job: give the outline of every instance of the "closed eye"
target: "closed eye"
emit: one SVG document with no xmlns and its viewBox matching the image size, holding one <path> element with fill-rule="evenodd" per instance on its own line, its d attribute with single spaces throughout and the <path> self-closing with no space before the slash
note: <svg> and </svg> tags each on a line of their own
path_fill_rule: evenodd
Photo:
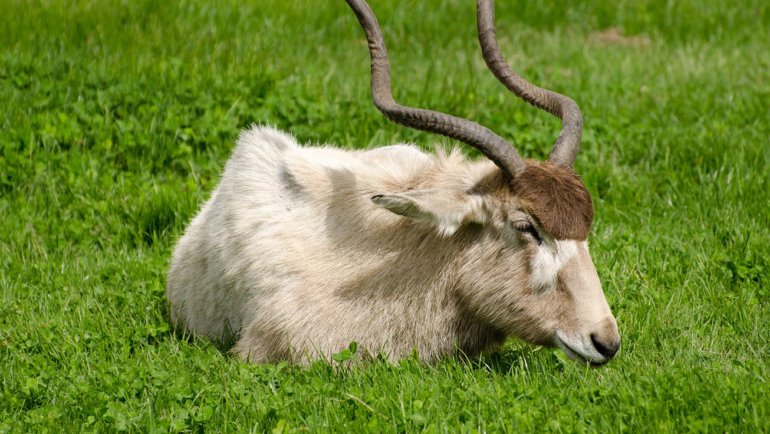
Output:
<svg viewBox="0 0 770 434">
<path fill-rule="evenodd" d="M 520 222 L 513 222 L 513 227 L 519 232 L 526 236 L 530 237 L 539 244 L 542 244 L 542 239 L 538 232 L 532 224 L 526 221 Z"/>
</svg>

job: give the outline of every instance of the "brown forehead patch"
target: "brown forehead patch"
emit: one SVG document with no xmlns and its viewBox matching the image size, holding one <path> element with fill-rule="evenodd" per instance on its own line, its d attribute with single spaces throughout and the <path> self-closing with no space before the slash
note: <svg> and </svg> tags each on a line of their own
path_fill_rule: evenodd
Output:
<svg viewBox="0 0 770 434">
<path fill-rule="evenodd" d="M 527 168 L 513 179 L 513 191 L 527 211 L 533 215 L 547 232 L 557 239 L 567 239 L 584 240 L 588 237 L 594 214 L 591 197 L 580 178 L 570 169 L 557 166 L 549 162 L 541 163 L 528 161 Z"/>
</svg>

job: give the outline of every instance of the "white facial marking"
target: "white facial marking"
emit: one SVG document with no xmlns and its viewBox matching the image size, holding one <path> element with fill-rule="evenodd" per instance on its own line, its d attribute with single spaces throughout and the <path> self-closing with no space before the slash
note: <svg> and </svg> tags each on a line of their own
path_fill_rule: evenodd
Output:
<svg viewBox="0 0 770 434">
<path fill-rule="evenodd" d="M 532 288 L 537 291 L 544 291 L 554 288 L 557 282 L 557 277 L 559 272 L 565 264 L 577 254 L 578 250 L 578 242 L 573 240 L 556 240 L 552 243 L 542 243 L 539 247 L 537 253 L 531 260 L 531 270 L 530 283 Z"/>
<path fill-rule="evenodd" d="M 600 353 L 595 344 L 592 336 L 597 333 L 602 336 L 613 336 L 609 333 L 617 334 L 617 327 L 602 289 L 599 278 L 588 254 L 588 246 L 586 241 L 573 242 L 580 257 L 576 258 L 578 270 L 571 270 L 570 282 L 565 282 L 565 291 L 572 293 L 572 308 L 574 317 L 556 330 L 554 342 L 560 348 L 572 359 L 595 364 L 602 364 L 608 362 L 609 358 Z M 606 328 L 613 327 L 614 331 Z"/>
</svg>

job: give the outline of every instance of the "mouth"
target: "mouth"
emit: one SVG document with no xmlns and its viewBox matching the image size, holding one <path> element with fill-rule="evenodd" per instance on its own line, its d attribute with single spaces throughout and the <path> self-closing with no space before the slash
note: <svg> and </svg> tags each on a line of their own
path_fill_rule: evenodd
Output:
<svg viewBox="0 0 770 434">
<path fill-rule="evenodd" d="M 599 367 L 605 365 L 611 359 L 607 358 L 604 358 L 600 360 L 596 360 L 588 357 L 579 352 L 568 344 L 560 337 L 558 331 L 554 339 L 557 347 L 558 347 L 571 359 L 577 362 L 585 364 L 591 367 Z"/>
</svg>

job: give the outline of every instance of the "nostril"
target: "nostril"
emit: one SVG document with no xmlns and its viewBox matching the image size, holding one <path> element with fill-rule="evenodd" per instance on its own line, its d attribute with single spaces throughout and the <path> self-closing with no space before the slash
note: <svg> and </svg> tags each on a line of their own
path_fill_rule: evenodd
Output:
<svg viewBox="0 0 770 434">
<path fill-rule="evenodd" d="M 603 356 L 608 358 L 612 358 L 618 351 L 620 346 L 620 341 L 614 341 L 609 343 L 603 342 L 595 333 L 590 335 L 592 343 L 598 352 Z"/>
</svg>

